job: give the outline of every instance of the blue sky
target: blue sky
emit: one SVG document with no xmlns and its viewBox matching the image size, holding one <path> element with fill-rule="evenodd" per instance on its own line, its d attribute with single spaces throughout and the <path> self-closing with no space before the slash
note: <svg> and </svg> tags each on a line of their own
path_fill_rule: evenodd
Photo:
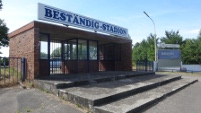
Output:
<svg viewBox="0 0 201 113">
<path fill-rule="evenodd" d="M 68 11 L 87 16 L 95 19 L 110 23 L 127 28 L 134 45 L 136 42 L 140 42 L 148 37 L 150 33 L 154 33 L 154 29 L 153 25 L 151 21 L 142 11 L 146 11 L 153 20 L 155 21 L 157 37 L 161 37 L 165 36 L 165 30 L 169 31 L 174 30 L 174 31 L 179 30 L 181 36 L 185 38 L 196 38 L 201 28 L 201 20 L 200 9 L 201 0 L 2 0 L 3 4 L 3 8 L 0 12 L 0 18 L 5 20 L 5 22 L 9 28 L 9 32 L 11 32 L 34 20 L 37 20 L 37 3 L 39 2 L 45 4 L 62 9 Z M 4 54 L 4 56 L 8 56 L 8 48 L 2 48 L 1 50 Z"/>
</svg>

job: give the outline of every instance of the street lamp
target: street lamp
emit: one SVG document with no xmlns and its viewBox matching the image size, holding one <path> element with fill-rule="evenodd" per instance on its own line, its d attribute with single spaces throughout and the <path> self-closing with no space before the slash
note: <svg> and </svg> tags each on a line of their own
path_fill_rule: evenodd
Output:
<svg viewBox="0 0 201 113">
<path fill-rule="evenodd" d="M 155 62 L 157 62 L 157 50 L 156 37 L 156 33 L 155 24 L 152 18 L 144 11 L 144 14 L 149 18 L 150 18 L 153 23 L 154 27 L 154 32 L 155 32 L 154 36 L 154 40 L 155 52 Z"/>
</svg>

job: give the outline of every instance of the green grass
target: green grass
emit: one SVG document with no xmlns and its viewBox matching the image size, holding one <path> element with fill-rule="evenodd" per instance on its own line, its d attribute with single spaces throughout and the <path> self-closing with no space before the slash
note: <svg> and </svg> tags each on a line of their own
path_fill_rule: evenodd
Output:
<svg viewBox="0 0 201 113">
<path fill-rule="evenodd" d="M 26 112 L 31 112 L 31 109 L 30 108 L 26 108 Z"/>
<path fill-rule="evenodd" d="M 81 105 L 77 104 L 75 105 L 79 108 L 81 108 Z"/>
<path fill-rule="evenodd" d="M 21 113 L 18 109 L 15 113 Z"/>
<path fill-rule="evenodd" d="M 21 78 L 21 73 L 19 72 L 17 72 L 21 70 L 19 70 L 17 71 L 17 70 L 11 67 L 10 68 L 8 67 L 1 67 L 0 72 L 1 77 L 0 78 L 0 87 L 6 87 L 16 85 Z"/>
<path fill-rule="evenodd" d="M 65 100 L 64 96 L 60 96 L 60 99 Z"/>
<path fill-rule="evenodd" d="M 11 67 L 10 68 L 6 67 L 8 68 L 4 67 L 6 68 L 1 68 L 0 71 L 1 75 L 3 75 L 7 77 L 12 76 L 16 76 L 21 77 L 21 72 L 17 72 L 22 70 L 19 70 L 18 71 L 15 69 Z"/>
</svg>

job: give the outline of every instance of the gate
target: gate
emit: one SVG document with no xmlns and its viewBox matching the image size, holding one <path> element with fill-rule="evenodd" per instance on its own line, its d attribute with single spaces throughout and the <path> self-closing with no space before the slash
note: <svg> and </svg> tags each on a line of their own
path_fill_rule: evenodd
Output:
<svg viewBox="0 0 201 113">
<path fill-rule="evenodd" d="M 10 86 L 15 85 L 21 81 L 24 81 L 26 77 L 25 75 L 26 71 L 26 65 L 25 67 L 26 62 L 26 59 L 25 58 L 13 57 L 0 57 L 0 88 Z"/>
<path fill-rule="evenodd" d="M 137 61 L 136 64 L 136 71 L 141 71 L 152 72 L 153 70 L 153 62 L 151 61 Z"/>
<path fill-rule="evenodd" d="M 59 74 L 63 74 L 61 67 L 62 67 L 62 45 L 61 41 L 57 40 L 51 40 L 50 43 L 50 62 L 49 60 L 50 66 L 49 64 L 50 68 L 50 75 Z"/>
</svg>

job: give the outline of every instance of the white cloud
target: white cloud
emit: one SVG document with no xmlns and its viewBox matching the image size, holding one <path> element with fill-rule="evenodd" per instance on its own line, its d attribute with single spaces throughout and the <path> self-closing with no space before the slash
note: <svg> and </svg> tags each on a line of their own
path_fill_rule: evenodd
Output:
<svg viewBox="0 0 201 113">
<path fill-rule="evenodd" d="M 198 28 L 194 29 L 182 30 L 180 30 L 181 37 L 182 36 L 185 38 L 196 38 L 198 36 L 200 29 Z"/>
<path fill-rule="evenodd" d="M 194 34 L 198 35 L 200 30 L 201 29 L 195 29 L 187 31 L 188 34 Z"/>
</svg>

